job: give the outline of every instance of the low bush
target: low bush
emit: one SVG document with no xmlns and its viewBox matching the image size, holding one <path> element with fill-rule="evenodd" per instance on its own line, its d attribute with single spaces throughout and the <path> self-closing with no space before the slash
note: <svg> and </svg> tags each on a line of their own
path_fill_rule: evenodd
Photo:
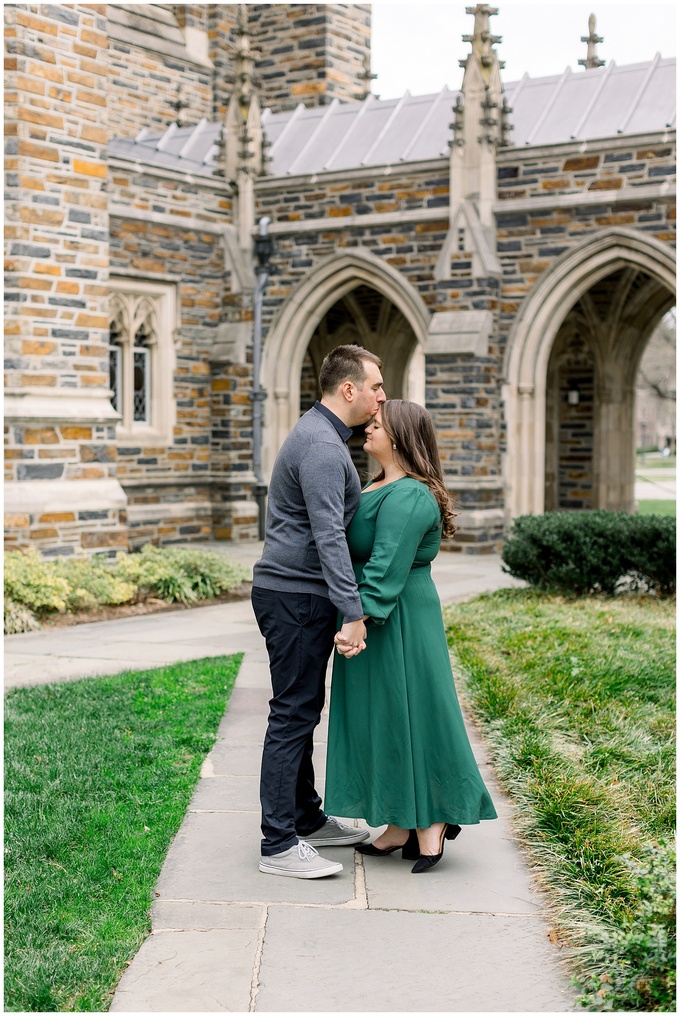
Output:
<svg viewBox="0 0 680 1016">
<path fill-rule="evenodd" d="M 250 578 L 248 570 L 219 553 L 189 548 L 158 548 L 148 545 L 139 553 L 119 553 L 114 561 L 104 557 L 72 558 L 45 561 L 32 549 L 25 552 L 9 551 L 5 557 L 5 633 L 9 634 L 36 629 L 40 616 L 57 611 L 72 612 L 91 609 L 100 605 L 117 605 L 154 598 L 187 604 L 216 597 Z"/>
<path fill-rule="evenodd" d="M 118 605 L 135 600 L 137 593 L 136 586 L 117 575 L 108 560 L 100 557 L 92 558 L 75 558 L 57 559 L 54 563 L 55 572 L 68 582 L 69 588 L 65 608 L 70 611 L 87 610 L 99 605 Z"/>
<path fill-rule="evenodd" d="M 250 577 L 247 569 L 231 560 L 225 555 L 193 548 L 158 548 L 147 544 L 139 554 L 118 554 L 114 571 L 119 578 L 136 584 L 140 600 L 151 595 L 169 602 L 180 601 L 185 603 L 217 597 Z"/>
<path fill-rule="evenodd" d="M 27 607 L 16 603 L 6 598 L 4 604 L 4 634 L 16 634 L 40 629 L 40 624 L 34 612 Z"/>
<path fill-rule="evenodd" d="M 65 578 L 57 573 L 54 562 L 44 561 L 33 548 L 25 552 L 7 552 L 4 561 L 4 593 L 5 599 L 24 606 L 37 613 L 65 609 L 69 592 L 69 583 Z"/>
<path fill-rule="evenodd" d="M 639 893 L 639 905 L 634 914 L 624 919 L 620 927 L 592 927 L 585 934 L 586 945 L 575 952 L 580 956 L 587 956 L 586 964 L 590 977 L 578 1002 L 591 1011 L 675 1011 L 676 991 L 676 948 L 675 847 L 662 842 L 658 847 L 651 847 L 646 862 L 642 863 L 629 856 L 625 860 L 634 877 Z"/>
<path fill-rule="evenodd" d="M 576 596 L 598 592 L 612 595 L 627 577 L 630 585 L 669 596 L 675 591 L 675 524 L 673 518 L 657 515 L 633 516 L 626 513 L 597 510 L 585 512 L 555 512 L 537 516 L 527 515 L 516 518 L 504 544 L 502 554 L 505 571 L 537 588 Z"/>
</svg>

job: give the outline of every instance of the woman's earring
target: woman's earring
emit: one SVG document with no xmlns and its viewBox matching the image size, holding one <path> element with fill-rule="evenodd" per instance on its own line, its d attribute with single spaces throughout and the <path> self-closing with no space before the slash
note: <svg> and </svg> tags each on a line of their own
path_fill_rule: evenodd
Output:
<svg viewBox="0 0 680 1016">
<path fill-rule="evenodd" d="M 397 447 L 395 443 L 393 443 L 392 446 L 393 450 L 396 450 Z"/>
</svg>

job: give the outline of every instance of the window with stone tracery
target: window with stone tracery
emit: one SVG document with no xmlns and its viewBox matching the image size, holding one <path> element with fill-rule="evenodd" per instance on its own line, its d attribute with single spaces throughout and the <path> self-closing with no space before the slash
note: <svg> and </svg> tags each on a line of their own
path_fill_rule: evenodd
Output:
<svg viewBox="0 0 680 1016">
<path fill-rule="evenodd" d="M 171 441 L 175 415 L 172 388 L 172 375 L 174 367 L 174 346 L 176 291 L 173 285 L 114 277 L 110 281 L 111 292 L 109 342 L 109 383 L 113 408 L 120 414 L 116 436 L 136 440 Z"/>
</svg>

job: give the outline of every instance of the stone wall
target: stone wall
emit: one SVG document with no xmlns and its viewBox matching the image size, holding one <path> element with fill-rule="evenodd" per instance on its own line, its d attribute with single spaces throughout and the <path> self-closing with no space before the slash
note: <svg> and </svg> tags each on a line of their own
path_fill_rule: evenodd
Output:
<svg viewBox="0 0 680 1016">
<path fill-rule="evenodd" d="M 370 36 L 371 20 L 370 5 L 312 4 L 248 4 L 248 15 L 254 43 L 261 53 L 256 67 L 261 79 L 261 105 L 277 111 L 292 109 L 301 102 L 310 107 L 328 104 L 335 98 L 344 101 L 358 101 L 364 97 L 366 86 L 361 77 L 366 57 L 370 54 Z"/>
<path fill-rule="evenodd" d="M 232 199 L 227 186 L 218 178 L 201 181 L 168 172 L 141 172 L 116 160 L 111 171 L 111 268 L 114 277 L 176 283 L 178 294 L 178 319 L 174 340 L 176 361 L 170 393 L 177 411 L 172 441 L 160 444 L 119 442 L 119 477 L 129 499 L 130 540 L 133 547 L 150 540 L 165 543 L 204 539 L 212 534 L 216 539 L 249 539 L 257 536 L 257 521 L 252 500 L 252 427 L 250 405 L 251 371 L 245 362 L 245 345 L 253 331 L 248 294 L 239 293 L 232 264 L 226 253 L 224 232 L 231 228 Z"/>
<path fill-rule="evenodd" d="M 590 145 L 584 154 L 582 145 L 565 145 L 523 152 L 505 151 L 499 155 L 498 176 L 497 249 L 503 264 L 501 323 L 506 333 L 519 308 L 522 299 L 557 257 L 589 235 L 607 227 L 624 226 L 646 233 L 665 243 L 675 243 L 675 195 L 663 192 L 675 178 L 675 143 L 651 143 L 643 137 L 637 146 L 634 140 L 621 138 Z"/>
<path fill-rule="evenodd" d="M 107 101 L 110 137 L 135 137 L 143 128 L 161 133 L 180 116 L 182 124 L 197 123 L 203 116 L 211 120 L 213 113 L 213 70 L 208 51 L 208 5 L 200 4 L 182 5 L 176 9 L 180 14 L 181 25 L 166 5 L 107 5 L 108 59 Z M 174 105 L 179 99 L 183 105 L 179 113 Z M 187 40 L 187 32 L 195 34 Z"/>
<path fill-rule="evenodd" d="M 208 23 L 209 57 L 213 66 L 213 85 L 212 118 L 215 122 L 225 118 L 234 83 L 233 60 L 228 46 L 235 41 L 234 31 L 237 23 L 237 9 L 235 4 L 209 4 L 207 16 Z"/>
<path fill-rule="evenodd" d="M 258 510 L 252 498 L 252 486 L 255 478 L 252 472 L 253 439 L 251 398 L 252 382 L 252 362 L 235 362 L 239 356 L 216 358 L 212 365 L 211 410 L 211 429 L 210 433 L 212 473 L 213 535 L 215 539 L 234 540 L 258 539 Z M 248 333 L 252 334 L 252 322 L 248 321 L 244 325 Z"/>
<path fill-rule="evenodd" d="M 116 481 L 115 415 L 108 399 L 108 213 L 105 193 L 107 124 L 106 98 L 107 42 L 104 9 L 96 5 L 6 5 L 5 14 L 7 136 L 5 165 L 8 200 L 5 207 L 7 244 L 5 325 L 6 343 L 6 501 L 9 545 L 32 544 L 53 554 L 121 547 L 125 542 L 124 498 Z"/>
<path fill-rule="evenodd" d="M 163 341 L 173 344 L 175 363 L 168 395 L 175 405 L 175 423 L 171 439 L 149 444 L 143 433 L 118 442 L 119 479 L 129 498 L 130 539 L 133 545 L 151 539 L 169 543 L 176 539 L 205 538 L 210 532 L 210 497 L 211 357 L 221 319 L 225 278 L 224 241 L 215 225 L 221 220 L 214 207 L 211 223 L 206 210 L 225 200 L 217 190 L 205 190 L 197 203 L 195 185 L 127 171 L 118 167 L 111 173 L 116 185 L 113 197 L 136 193 L 140 207 L 148 200 L 159 210 L 158 218 L 171 219 L 175 212 L 189 207 L 193 218 L 198 203 L 206 225 L 191 228 L 149 218 L 128 218 L 122 213 L 111 218 L 111 269 L 118 280 L 141 278 L 175 285 L 177 290 L 177 317 L 174 334 L 163 336 Z M 162 500 L 166 511 L 152 518 L 147 505 Z"/>
</svg>

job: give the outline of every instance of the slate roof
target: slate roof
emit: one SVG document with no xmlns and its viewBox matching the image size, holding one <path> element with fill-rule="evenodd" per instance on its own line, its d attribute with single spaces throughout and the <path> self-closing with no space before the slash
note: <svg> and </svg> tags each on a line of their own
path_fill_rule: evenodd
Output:
<svg viewBox="0 0 680 1016">
<path fill-rule="evenodd" d="M 360 103 L 342 103 L 336 100 L 326 107 L 306 109 L 303 105 L 283 113 L 263 112 L 263 125 L 270 143 L 271 173 L 274 177 L 413 162 L 448 156 L 452 108 L 459 93 L 446 87 L 436 94 L 381 100 L 372 95 Z M 509 119 L 514 128 L 510 138 L 512 148 L 602 138 L 674 128 L 676 115 L 675 59 L 656 55 L 652 61 L 618 67 L 613 61 L 605 67 L 575 72 L 568 69 L 561 75 L 533 79 L 526 75 L 519 81 L 505 84 L 505 93 L 513 111 Z M 202 120 L 195 126 L 178 128 L 174 123 L 163 133 L 144 130 L 134 139 L 113 138 L 108 147 L 109 156 L 138 161 L 146 165 L 183 171 L 201 176 L 213 175 L 220 124 Z"/>
</svg>

